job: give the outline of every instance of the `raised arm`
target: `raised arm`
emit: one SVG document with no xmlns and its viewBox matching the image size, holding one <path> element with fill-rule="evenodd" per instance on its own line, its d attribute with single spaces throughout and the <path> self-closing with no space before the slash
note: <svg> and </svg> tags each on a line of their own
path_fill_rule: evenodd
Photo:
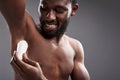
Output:
<svg viewBox="0 0 120 80">
<path fill-rule="evenodd" d="M 84 60 L 84 53 L 83 48 L 80 42 L 77 41 L 73 44 L 76 51 L 76 54 L 74 60 L 74 66 L 71 76 L 72 80 L 90 80 L 90 77 L 88 72 L 86 68 L 85 69 Z"/>
<path fill-rule="evenodd" d="M 25 0 L 0 0 L 0 11 L 1 13 L 4 17 L 6 21 L 7 22 L 12 35 L 13 36 L 17 35 L 18 36 L 23 34 L 22 30 L 23 31 L 22 29 L 25 27 L 26 23 L 25 16 Z"/>
</svg>

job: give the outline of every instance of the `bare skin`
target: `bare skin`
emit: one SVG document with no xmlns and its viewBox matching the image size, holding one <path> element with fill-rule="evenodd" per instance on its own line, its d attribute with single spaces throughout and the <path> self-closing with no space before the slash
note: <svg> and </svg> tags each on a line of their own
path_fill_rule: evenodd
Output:
<svg viewBox="0 0 120 80">
<path fill-rule="evenodd" d="M 0 0 L 0 10 L 2 14 L 6 20 L 8 24 L 11 34 L 12 51 L 11 52 L 13 57 L 12 58 L 11 63 L 13 68 L 15 72 L 15 80 L 62 80 L 68 80 L 68 77 L 71 76 L 71 79 L 74 80 L 90 80 L 89 74 L 88 73 L 85 67 L 84 62 L 84 53 L 83 48 L 80 42 L 79 41 L 69 37 L 67 35 L 63 34 L 54 37 L 50 39 L 47 39 L 41 35 L 39 26 L 37 29 L 37 26 L 31 16 L 26 10 L 25 12 L 25 4 L 24 0 Z M 41 13 L 40 20 L 46 21 L 50 21 L 58 19 L 59 23 L 59 26 L 62 27 L 62 24 L 71 16 L 75 15 L 76 9 L 77 11 L 78 6 L 77 4 L 73 7 L 71 8 L 69 5 L 70 1 L 68 0 L 41 0 L 41 4 L 42 4 L 40 12 Z M 17 52 L 15 52 L 17 43 L 23 39 L 27 41 L 29 46 L 27 51 L 24 56 L 23 60 L 19 60 L 18 57 Z M 52 30 L 53 32 L 57 29 L 56 25 L 52 25 L 52 27 L 51 29 L 51 25 L 47 25 L 48 27 L 44 29 L 48 31 L 48 32 Z M 62 7 L 61 12 L 57 11 L 56 5 L 62 5 Z M 52 5 L 48 4 L 47 5 L 47 11 L 45 7 L 43 6 L 47 4 L 46 3 L 50 3 L 51 1 Z M 42 1 L 46 2 L 44 5 Z M 48 11 L 48 13 L 45 12 Z M 55 8 L 55 12 L 54 10 Z"/>
</svg>

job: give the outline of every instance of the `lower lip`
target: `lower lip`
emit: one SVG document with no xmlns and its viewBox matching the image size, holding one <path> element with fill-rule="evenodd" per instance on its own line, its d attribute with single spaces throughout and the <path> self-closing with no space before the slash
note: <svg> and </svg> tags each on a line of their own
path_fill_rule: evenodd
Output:
<svg viewBox="0 0 120 80">
<path fill-rule="evenodd" d="M 56 25 L 45 25 L 44 29 L 45 28 L 47 30 L 51 31 L 56 29 Z"/>
</svg>

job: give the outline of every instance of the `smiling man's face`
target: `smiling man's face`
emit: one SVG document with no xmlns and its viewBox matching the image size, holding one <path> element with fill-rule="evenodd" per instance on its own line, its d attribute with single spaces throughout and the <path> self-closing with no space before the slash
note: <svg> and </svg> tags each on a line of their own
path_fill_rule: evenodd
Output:
<svg viewBox="0 0 120 80">
<path fill-rule="evenodd" d="M 65 31 L 69 22 L 69 19 L 71 15 L 72 9 L 72 4 L 70 0 L 40 0 L 39 9 L 38 8 L 39 14 L 40 26 L 41 30 L 40 31 L 43 36 L 44 37 L 48 39 L 55 38 L 53 37 L 58 37 L 63 34 L 64 34 Z"/>
</svg>

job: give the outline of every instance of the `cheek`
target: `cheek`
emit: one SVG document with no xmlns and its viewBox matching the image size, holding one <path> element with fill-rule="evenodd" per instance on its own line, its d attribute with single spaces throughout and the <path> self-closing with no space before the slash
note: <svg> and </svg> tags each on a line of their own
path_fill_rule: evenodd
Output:
<svg viewBox="0 0 120 80">
<path fill-rule="evenodd" d="M 57 14 L 57 17 L 63 21 L 64 21 L 70 18 L 72 9 L 71 8 L 69 9 L 63 13 L 61 14 Z"/>
<path fill-rule="evenodd" d="M 40 17 L 39 15 L 39 20 L 42 21 L 46 20 L 45 19 L 45 15 L 41 13 Z"/>
<path fill-rule="evenodd" d="M 68 17 L 68 12 L 66 12 L 62 14 L 57 14 L 57 18 L 62 22 L 64 22 Z"/>
<path fill-rule="evenodd" d="M 59 25 L 60 27 L 64 25 L 68 19 L 67 16 L 66 14 L 66 16 L 58 19 Z"/>
</svg>

